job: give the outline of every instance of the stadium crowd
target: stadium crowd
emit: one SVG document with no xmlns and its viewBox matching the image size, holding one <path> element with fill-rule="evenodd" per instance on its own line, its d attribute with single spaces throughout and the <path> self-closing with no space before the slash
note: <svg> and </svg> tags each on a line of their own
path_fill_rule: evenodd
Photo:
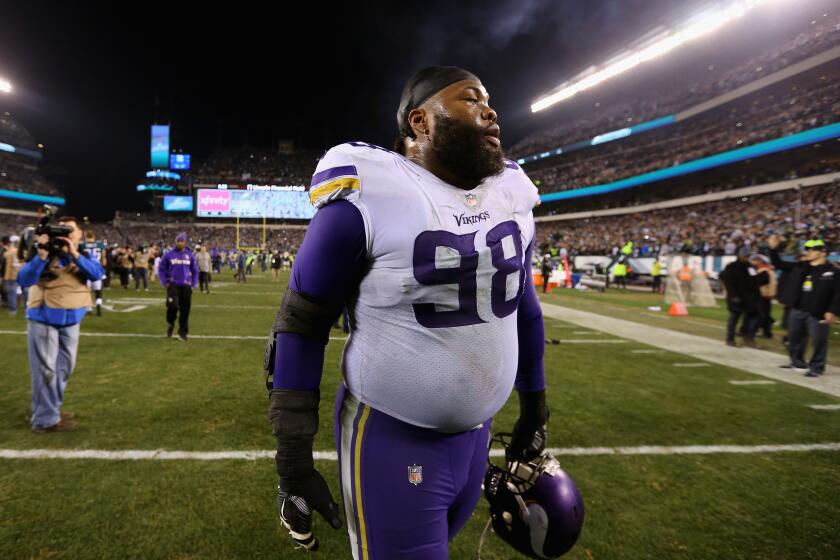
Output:
<svg viewBox="0 0 840 560">
<path fill-rule="evenodd" d="M 119 223 L 87 223 L 82 226 L 86 232 L 94 231 L 97 241 L 101 242 L 111 251 L 161 250 L 172 245 L 177 234 L 183 231 L 187 234 L 190 246 L 196 247 L 202 245 L 214 253 L 235 254 L 237 245 L 237 234 L 235 225 L 210 226 L 192 223 L 170 224 L 142 224 L 123 221 Z M 243 227 L 239 231 L 239 247 L 248 248 L 249 254 L 272 253 L 286 253 L 295 254 L 303 240 L 305 229 L 287 228 L 267 228 L 264 244 L 261 228 Z M 36 218 L 11 214 L 0 214 L 0 234 L 16 239 L 21 237 L 26 228 L 35 224 Z"/>
<path fill-rule="evenodd" d="M 784 234 L 789 241 L 788 251 L 794 251 L 796 240 L 818 237 L 825 240 L 832 252 L 840 251 L 840 189 L 834 184 L 747 197 L 728 199 L 680 207 L 614 216 L 541 222 L 537 223 L 537 245 L 543 253 L 554 247 L 568 249 L 572 255 L 610 255 L 628 240 L 635 240 L 637 254 L 643 256 L 674 251 L 700 255 L 718 255 L 733 254 L 737 246 L 757 243 L 772 233 Z M 96 231 L 97 239 L 110 248 L 166 247 L 171 245 L 176 234 L 182 230 L 188 233 L 190 245 L 204 245 L 214 252 L 234 253 L 237 241 L 235 225 L 214 226 L 195 224 L 156 224 L 123 222 L 119 225 L 101 223 L 89 224 L 84 227 Z M 296 253 L 305 233 L 305 229 L 289 228 L 267 229 L 265 248 L 270 251 Z M 26 226 L 33 224 L 34 218 L 0 213 L 0 234 L 13 236 L 21 234 Z M 262 229 L 244 227 L 239 230 L 239 246 L 255 248 L 263 246 Z"/>
<path fill-rule="evenodd" d="M 244 147 L 240 148 L 219 148 L 193 170 L 194 181 L 201 183 L 237 182 L 241 181 L 287 185 L 307 185 L 320 153 L 316 151 L 282 151 L 259 148 Z"/>
<path fill-rule="evenodd" d="M 780 46 L 746 62 L 732 66 L 719 65 L 698 79 L 696 74 L 691 73 L 675 76 L 672 87 L 653 96 L 645 95 L 630 98 L 625 102 L 594 107 L 579 118 L 565 121 L 550 129 L 530 135 L 511 147 L 510 153 L 516 157 L 532 154 L 593 137 L 598 134 L 638 124 L 683 110 L 754 81 L 840 44 L 840 15 L 834 14 L 819 21 Z"/>
<path fill-rule="evenodd" d="M 0 188 L 15 191 L 60 196 L 60 192 L 54 184 L 44 176 L 40 168 L 40 161 L 32 156 L 10 152 L 7 148 L 0 150 Z M 9 113 L 0 113 L 0 143 L 9 145 L 15 149 L 23 149 L 36 152 L 40 151 L 32 134 Z"/>
<path fill-rule="evenodd" d="M 786 252 L 795 252 L 797 240 L 802 241 L 814 237 L 823 239 L 832 252 L 840 251 L 840 188 L 834 183 L 825 186 L 783 191 L 750 197 L 722 200 L 674 208 L 654 210 L 648 212 L 574 220 L 542 222 L 537 223 L 537 245 L 544 253 L 554 247 L 567 249 L 571 255 L 613 255 L 628 240 L 635 241 L 637 255 L 642 256 L 680 252 L 698 255 L 734 255 L 738 246 L 755 246 L 773 232 L 783 235 L 787 238 Z"/>
<path fill-rule="evenodd" d="M 681 123 L 619 141 L 541 161 L 525 168 L 542 192 L 553 192 L 610 182 L 768 140 L 829 124 L 836 121 L 840 112 L 840 66 L 831 72 L 818 73 L 794 85 L 757 92 L 738 101 Z"/>
</svg>

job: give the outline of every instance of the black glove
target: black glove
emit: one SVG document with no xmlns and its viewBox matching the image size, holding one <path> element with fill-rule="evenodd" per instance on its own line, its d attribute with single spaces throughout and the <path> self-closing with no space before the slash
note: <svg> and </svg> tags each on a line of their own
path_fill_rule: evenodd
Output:
<svg viewBox="0 0 840 560">
<path fill-rule="evenodd" d="M 277 502 L 277 509 L 282 523 L 289 531 L 295 542 L 309 550 L 318 550 L 318 540 L 312 535 L 312 510 L 318 511 L 334 529 L 339 529 L 341 525 L 338 506 L 334 500 L 322 475 L 315 469 L 312 454 L 313 439 L 318 427 L 318 414 L 319 392 L 271 389 L 269 415 L 277 441 L 276 466 L 279 479 Z"/>
<path fill-rule="evenodd" d="M 335 529 L 339 529 L 341 525 L 338 506 L 334 501 L 325 480 L 319 472 L 313 469 L 307 478 L 295 484 L 290 489 L 282 480 L 278 487 L 277 506 L 278 513 L 282 523 L 288 530 L 294 541 L 308 550 L 313 551 L 318 549 L 319 541 L 312 533 L 312 510 L 319 512 L 326 521 Z"/>
<path fill-rule="evenodd" d="M 545 401 L 545 390 L 533 392 L 519 392 L 520 415 L 514 426 L 511 442 L 506 451 L 506 461 L 529 461 L 539 456 L 545 449 L 547 436 L 546 429 L 549 413 Z"/>
</svg>

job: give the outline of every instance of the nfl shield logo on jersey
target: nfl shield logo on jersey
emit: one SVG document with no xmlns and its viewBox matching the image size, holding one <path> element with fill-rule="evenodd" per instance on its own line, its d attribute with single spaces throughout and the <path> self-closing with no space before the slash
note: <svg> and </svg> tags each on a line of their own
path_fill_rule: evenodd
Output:
<svg viewBox="0 0 840 560">
<path fill-rule="evenodd" d="M 418 486 L 422 482 L 423 478 L 422 470 L 422 466 L 414 464 L 408 467 L 408 480 L 412 485 Z"/>
<path fill-rule="evenodd" d="M 478 198 L 475 194 L 467 193 L 469 194 L 465 194 L 465 204 L 470 207 L 474 207 L 479 203 Z"/>
</svg>

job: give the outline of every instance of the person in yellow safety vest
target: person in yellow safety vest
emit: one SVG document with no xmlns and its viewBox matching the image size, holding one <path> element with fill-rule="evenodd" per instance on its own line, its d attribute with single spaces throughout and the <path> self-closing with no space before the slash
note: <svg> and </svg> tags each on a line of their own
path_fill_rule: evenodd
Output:
<svg viewBox="0 0 840 560">
<path fill-rule="evenodd" d="M 655 293 L 661 293 L 661 287 L 662 265 L 660 260 L 656 259 L 652 267 L 651 273 L 653 278 L 653 284 L 652 291 Z"/>
<path fill-rule="evenodd" d="M 632 255 L 634 247 L 634 243 L 631 241 L 627 241 L 623 246 L 621 249 L 621 254 L 622 254 L 628 257 Z"/>
<path fill-rule="evenodd" d="M 614 279 L 616 286 L 622 289 L 626 289 L 627 265 L 623 262 L 619 262 L 614 265 L 612 270 Z"/>
</svg>

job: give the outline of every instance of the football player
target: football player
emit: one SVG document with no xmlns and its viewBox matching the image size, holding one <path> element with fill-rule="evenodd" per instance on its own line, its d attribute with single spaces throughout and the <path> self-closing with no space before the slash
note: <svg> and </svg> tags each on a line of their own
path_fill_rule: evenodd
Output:
<svg viewBox="0 0 840 560">
<path fill-rule="evenodd" d="M 104 243 L 96 240 L 96 235 L 93 229 L 87 229 L 85 232 L 85 241 L 80 244 L 79 249 L 82 252 L 86 252 L 91 259 L 101 264 L 104 270 L 106 263 L 105 253 L 106 247 Z M 104 273 L 101 279 L 94 281 L 87 280 L 88 288 L 94 290 L 95 300 L 96 315 L 101 317 L 102 293 L 102 285 L 106 276 Z"/>
<path fill-rule="evenodd" d="M 479 499 L 486 467 L 492 418 L 517 388 L 521 412 L 508 451 L 509 459 L 531 460 L 544 450 L 547 414 L 543 368 L 544 341 L 542 315 L 529 272 L 535 230 L 532 210 L 539 200 L 536 188 L 518 165 L 503 158 L 496 112 L 490 107 L 488 91 L 474 74 L 456 67 L 431 67 L 420 70 L 405 84 L 397 116 L 399 136 L 393 151 L 359 141 L 332 147 L 318 163 L 308 193 L 317 210 L 292 268 L 290 284 L 277 315 L 266 357 L 266 371 L 271 374 L 269 415 L 277 441 L 276 467 L 279 478 L 277 506 L 281 521 L 299 544 L 314 550 L 318 542 L 312 531 L 312 511 L 318 511 L 334 529 L 341 526 L 339 509 L 313 462 L 312 444 L 319 425 L 318 410 L 324 351 L 332 324 L 346 306 L 352 326 L 342 361 L 343 381 L 335 401 L 334 428 L 340 466 L 340 486 L 354 559 L 442 559 L 448 557 L 448 544 L 468 520 Z"/>
</svg>

